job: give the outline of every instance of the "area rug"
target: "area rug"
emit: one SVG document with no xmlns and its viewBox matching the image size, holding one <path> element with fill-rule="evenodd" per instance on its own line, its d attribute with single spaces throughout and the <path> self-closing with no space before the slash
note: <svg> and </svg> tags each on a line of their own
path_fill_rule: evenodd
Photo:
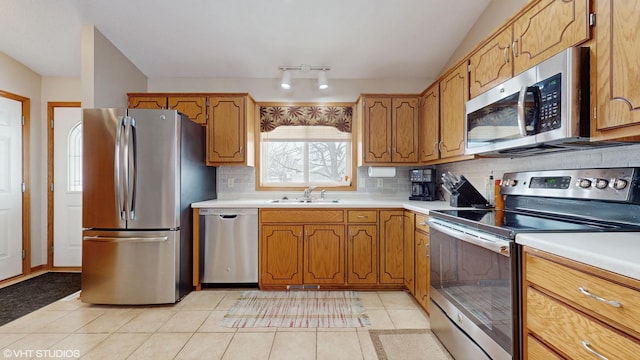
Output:
<svg viewBox="0 0 640 360">
<path fill-rule="evenodd" d="M 81 286 L 81 273 L 48 272 L 43 274 L 0 289 L 0 326 L 27 314 L 80 290 Z"/>
<path fill-rule="evenodd" d="M 219 325 L 224 327 L 241 328 L 266 327 L 308 328 L 361 327 L 368 326 L 370 322 L 365 309 L 361 303 L 358 292 L 352 291 L 262 291 L 255 290 L 243 292 L 239 300 L 228 312 Z"/>
<path fill-rule="evenodd" d="M 368 330 L 379 360 L 407 360 L 411 359 L 438 360 L 453 360 L 453 358 L 436 338 L 430 330 L 426 329 L 400 329 L 396 330 Z"/>
</svg>

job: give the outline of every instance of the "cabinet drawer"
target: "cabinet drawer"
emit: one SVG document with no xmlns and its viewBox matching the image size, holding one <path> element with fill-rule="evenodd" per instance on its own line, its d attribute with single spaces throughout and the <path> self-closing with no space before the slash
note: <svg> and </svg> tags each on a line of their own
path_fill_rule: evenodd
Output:
<svg viewBox="0 0 640 360">
<path fill-rule="evenodd" d="M 286 210 L 264 209 L 260 211 L 260 221 L 263 223 L 302 223 L 306 224 L 317 223 L 339 223 L 344 221 L 344 210 L 326 210 L 304 209 Z"/>
<path fill-rule="evenodd" d="M 527 329 L 568 356 L 573 359 L 590 359 L 597 358 L 587 350 L 587 346 L 592 350 L 609 359 L 634 359 L 640 352 L 640 344 L 628 337 L 621 335 L 593 320 L 589 317 L 528 286 L 526 293 L 526 306 L 527 312 L 526 319 Z"/>
<path fill-rule="evenodd" d="M 427 221 L 429 217 L 427 215 L 421 214 L 416 214 L 415 221 L 415 230 L 423 231 L 424 232 L 429 233 L 429 227 L 427 223 Z"/>
<path fill-rule="evenodd" d="M 548 360 L 550 359 L 561 360 L 562 358 L 535 338 L 529 335 L 527 338 L 527 354 L 528 360 Z"/>
<path fill-rule="evenodd" d="M 373 223 L 377 222 L 377 210 L 348 210 L 348 221 L 351 223 Z"/>
<path fill-rule="evenodd" d="M 569 267 L 526 253 L 525 259 L 526 273 L 526 280 L 550 291 L 569 301 L 579 305 L 628 328 L 636 331 L 640 322 L 640 292 L 635 290 Z M 580 288 L 603 299 L 621 302 L 621 307 L 616 307 L 581 292 Z"/>
</svg>

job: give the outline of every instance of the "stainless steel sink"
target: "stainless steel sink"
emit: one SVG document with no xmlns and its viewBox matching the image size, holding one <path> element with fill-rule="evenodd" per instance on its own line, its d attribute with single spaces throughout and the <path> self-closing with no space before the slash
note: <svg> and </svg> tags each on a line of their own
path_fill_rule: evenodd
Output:
<svg viewBox="0 0 640 360">
<path fill-rule="evenodd" d="M 271 200 L 268 200 L 267 203 L 274 204 L 313 204 L 311 203 L 319 204 L 323 204 L 340 203 L 340 199 L 275 199 Z"/>
</svg>

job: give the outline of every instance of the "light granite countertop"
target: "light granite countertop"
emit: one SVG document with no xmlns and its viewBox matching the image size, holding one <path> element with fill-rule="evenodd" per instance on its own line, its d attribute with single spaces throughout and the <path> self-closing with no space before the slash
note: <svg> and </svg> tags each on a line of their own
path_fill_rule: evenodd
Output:
<svg viewBox="0 0 640 360">
<path fill-rule="evenodd" d="M 516 236 L 517 243 L 596 267 L 635 279 L 640 279 L 640 233 L 626 232 L 600 232 L 598 233 L 521 233 Z"/>
</svg>

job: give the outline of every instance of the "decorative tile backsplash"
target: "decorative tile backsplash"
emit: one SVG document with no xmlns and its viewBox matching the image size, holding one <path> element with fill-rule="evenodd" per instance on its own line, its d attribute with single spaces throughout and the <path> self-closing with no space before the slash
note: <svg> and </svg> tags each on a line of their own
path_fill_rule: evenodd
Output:
<svg viewBox="0 0 640 360">
<path fill-rule="evenodd" d="M 494 179 L 501 179 L 505 172 L 533 170 L 562 169 L 597 167 L 640 167 L 640 144 L 615 147 L 566 152 L 521 158 L 486 158 L 439 165 L 436 171 L 438 179 L 442 171 L 450 171 L 457 175 L 462 174 L 483 194 L 488 177 L 493 173 Z M 396 177 L 382 178 L 382 187 L 378 186 L 378 178 L 370 178 L 367 173 L 367 167 L 360 167 L 357 171 L 357 194 L 364 194 L 391 196 L 408 196 L 410 191 L 409 170 L 417 167 L 396 167 Z M 227 198 L 255 194 L 255 167 L 220 166 L 217 172 L 217 185 L 219 197 Z M 232 187 L 228 186 L 233 183 Z"/>
</svg>

